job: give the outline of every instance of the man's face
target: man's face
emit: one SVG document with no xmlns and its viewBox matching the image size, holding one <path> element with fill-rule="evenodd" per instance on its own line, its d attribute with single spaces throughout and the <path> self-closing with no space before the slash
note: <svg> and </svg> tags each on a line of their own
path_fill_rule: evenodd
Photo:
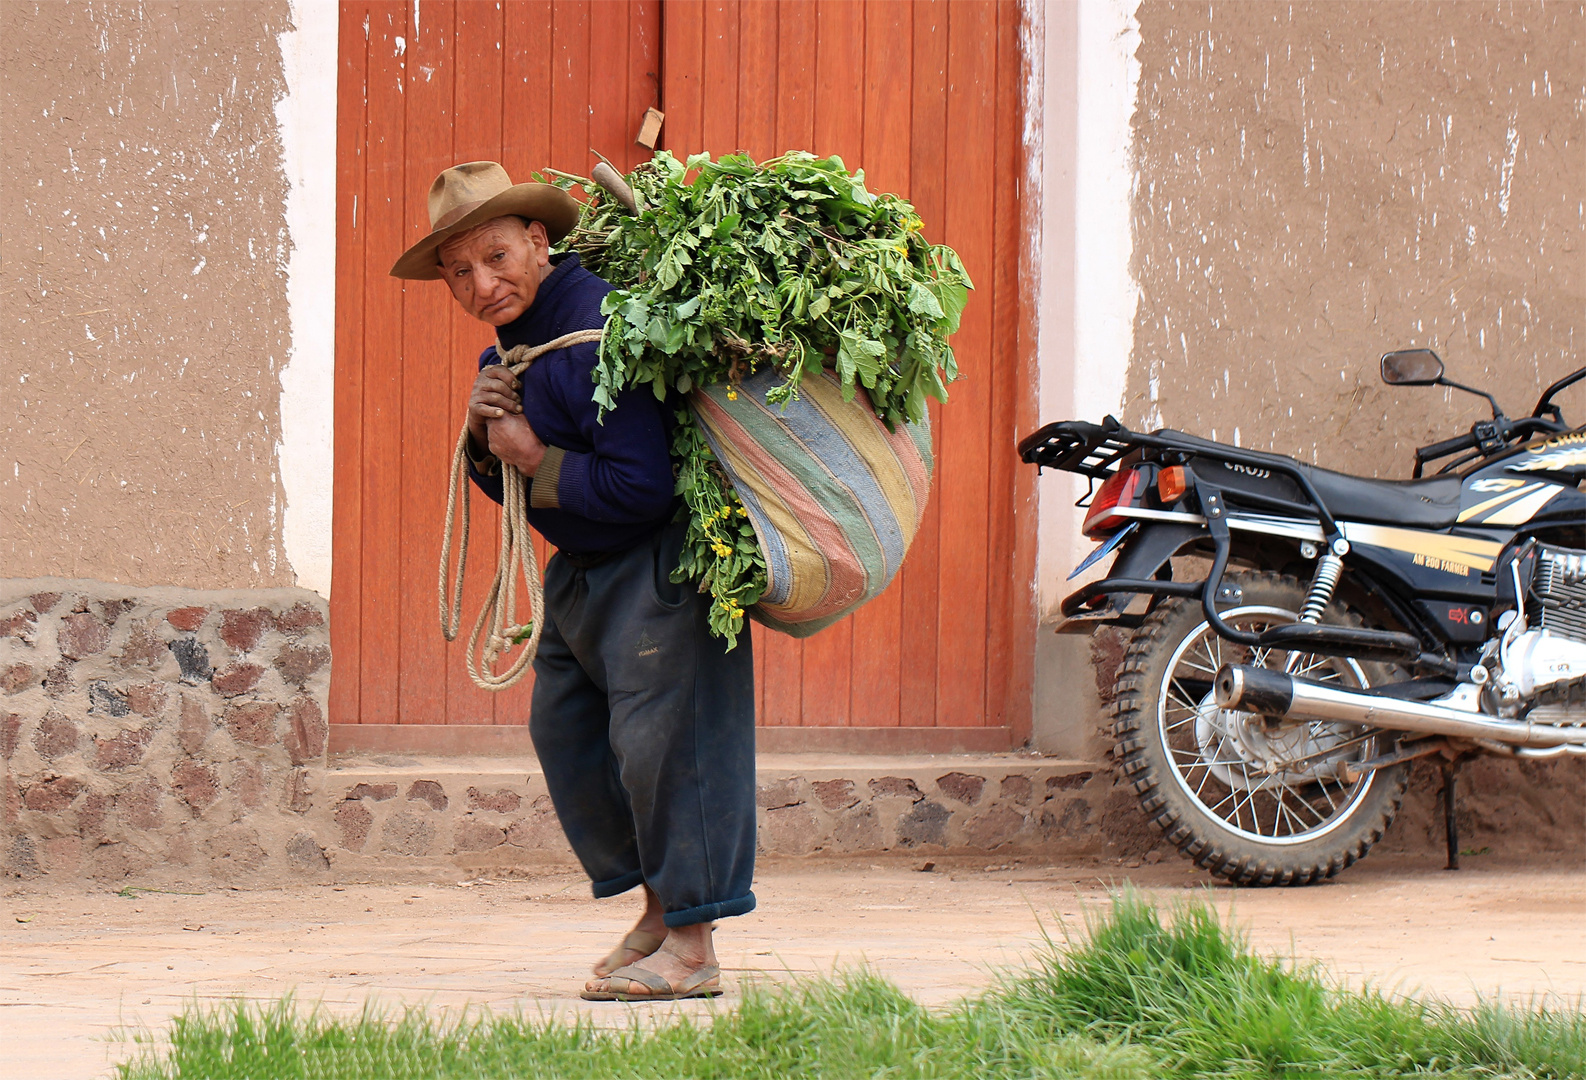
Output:
<svg viewBox="0 0 1586 1080">
<path fill-rule="evenodd" d="M 533 304 L 540 283 L 549 271 L 549 243 L 543 224 L 533 220 L 525 226 L 520 218 L 505 217 L 494 219 L 448 239 L 439 249 L 442 274 L 456 300 L 470 315 L 493 326 L 503 326 L 515 320 Z"/>
</svg>

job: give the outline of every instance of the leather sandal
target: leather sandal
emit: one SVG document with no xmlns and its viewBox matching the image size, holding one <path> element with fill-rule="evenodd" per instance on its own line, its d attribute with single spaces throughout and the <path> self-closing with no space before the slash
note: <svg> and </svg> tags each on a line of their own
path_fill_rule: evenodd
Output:
<svg viewBox="0 0 1586 1080">
<path fill-rule="evenodd" d="M 654 934 L 646 931 L 636 929 L 629 932 L 619 945 L 598 962 L 594 970 L 597 977 L 606 977 L 622 966 L 627 952 L 638 952 L 641 959 L 656 952 L 664 942 L 664 936 Z M 605 975 L 599 974 L 602 967 L 609 968 Z"/>
<path fill-rule="evenodd" d="M 675 986 L 658 973 L 633 965 L 625 965 L 605 976 L 611 989 L 607 991 L 584 990 L 580 995 L 583 1000 L 596 1001 L 641 1002 L 648 1001 L 672 1001 L 694 998 L 709 998 L 721 995 L 720 970 L 717 965 L 704 965 Z M 616 982 L 619 978 L 626 985 L 621 989 L 617 989 Z M 637 987 L 644 987 L 644 992 L 633 993 Z"/>
</svg>

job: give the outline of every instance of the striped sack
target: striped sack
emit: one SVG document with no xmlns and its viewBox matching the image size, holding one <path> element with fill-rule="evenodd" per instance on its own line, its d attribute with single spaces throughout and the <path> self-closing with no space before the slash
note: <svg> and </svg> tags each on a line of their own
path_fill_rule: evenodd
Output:
<svg viewBox="0 0 1586 1080">
<path fill-rule="evenodd" d="M 753 524 L 768 571 L 768 588 L 750 615 L 767 626 L 795 637 L 808 637 L 880 594 L 896 575 L 919 526 L 928 498 L 933 467 L 929 419 L 889 432 L 870 407 L 862 391 L 846 402 L 834 372 L 803 378 L 798 398 L 783 406 L 767 404 L 766 395 L 782 378 L 766 369 L 738 383 L 736 399 L 729 399 L 729 384 L 716 384 L 690 394 L 689 403 Z"/>
</svg>

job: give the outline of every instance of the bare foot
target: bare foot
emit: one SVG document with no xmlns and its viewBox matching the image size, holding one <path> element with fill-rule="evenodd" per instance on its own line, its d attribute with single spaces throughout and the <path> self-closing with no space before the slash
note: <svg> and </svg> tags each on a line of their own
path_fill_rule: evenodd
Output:
<svg viewBox="0 0 1586 1080">
<path fill-rule="evenodd" d="M 593 973 L 598 977 L 603 977 L 619 967 L 639 961 L 653 954 L 668 936 L 668 930 L 663 919 L 664 911 L 657 895 L 646 884 L 643 888 L 645 899 L 645 910 L 632 930 L 616 948 L 593 966 Z"/>
<path fill-rule="evenodd" d="M 713 923 L 702 923 L 684 927 L 672 928 L 659 950 L 632 965 L 658 975 L 673 987 L 679 987 L 698 971 L 717 962 L 712 939 Z M 636 999 L 647 996 L 646 987 L 617 975 L 616 980 L 607 975 L 586 982 L 586 991 L 597 993 L 614 993 L 613 980 L 623 984 L 615 991 Z"/>
</svg>

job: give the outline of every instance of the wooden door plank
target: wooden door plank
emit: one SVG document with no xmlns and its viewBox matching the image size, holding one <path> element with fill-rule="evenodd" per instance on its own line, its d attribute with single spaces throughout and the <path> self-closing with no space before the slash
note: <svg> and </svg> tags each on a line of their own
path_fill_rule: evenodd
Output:
<svg viewBox="0 0 1586 1080">
<path fill-rule="evenodd" d="M 626 170 L 651 157 L 651 151 L 635 143 L 645 111 L 652 107 L 660 109 L 661 20 L 662 0 L 631 0 L 627 6 L 629 34 L 628 48 L 626 126 L 621 161 Z"/>
<path fill-rule="evenodd" d="M 987 593 L 986 531 L 991 387 L 996 377 L 991 349 L 992 314 L 996 300 L 991 239 L 995 125 L 994 94 L 995 6 L 963 2 L 950 7 L 946 144 L 955 149 L 950 180 L 953 190 L 946 207 L 946 241 L 958 251 L 979 290 L 966 309 L 955 344 L 965 378 L 954 388 L 953 401 L 943 412 L 941 436 L 941 566 L 954 585 L 939 595 L 938 726 L 969 726 L 985 724 Z"/>
<path fill-rule="evenodd" d="M 631 26 L 632 12 L 627 5 L 597 4 L 589 22 L 588 69 L 588 145 L 585 150 L 585 165 L 576 171 L 586 176 L 599 159 L 588 151 L 596 151 L 611 159 L 619 168 L 623 167 L 625 147 L 631 143 L 632 118 L 628 114 L 630 66 L 628 57 L 632 31 Z"/>
<path fill-rule="evenodd" d="M 738 149 L 739 9 L 739 0 L 707 0 L 704 6 L 700 78 L 700 141 L 697 149 L 709 153 L 713 160 Z"/>
<path fill-rule="evenodd" d="M 590 152 L 590 28 L 591 16 L 589 0 L 554 0 L 549 60 L 553 75 L 551 90 L 551 151 L 549 164 L 556 168 L 586 176 L 589 172 Z"/>
<path fill-rule="evenodd" d="M 400 514 L 400 568 L 401 576 L 399 710 L 401 723 L 444 723 L 446 718 L 445 642 L 434 624 L 434 604 L 427 602 L 425 586 L 435 575 L 451 443 L 448 400 L 450 377 L 449 351 L 453 301 L 440 281 L 420 281 L 407 283 L 403 308 Z M 407 196 L 408 236 L 419 237 L 430 229 L 427 194 L 431 179 L 453 163 L 453 0 L 431 0 L 410 30 L 406 46 L 406 97 L 407 115 L 404 188 Z"/>
<path fill-rule="evenodd" d="M 817 0 L 784 0 L 776 5 L 778 19 L 776 72 L 777 98 L 775 154 L 781 154 L 793 150 L 813 150 L 815 141 L 815 73 L 819 47 L 818 35 Z"/>
<path fill-rule="evenodd" d="M 1020 276 L 1021 244 L 1020 182 L 1024 166 L 1021 139 L 1019 29 L 1020 11 L 1016 6 L 998 6 L 996 25 L 995 110 L 994 274 L 993 352 L 996 375 L 992 397 L 988 523 L 988 670 L 984 711 L 988 726 L 1028 726 L 1029 692 L 1021 692 L 1033 675 L 1034 612 L 1030 584 L 1032 570 L 1019 575 L 1017 555 L 1034 544 L 1019 544 L 1019 528 L 1033 520 L 1031 470 L 1017 460 L 1019 404 L 1036 396 L 1032 367 L 1025 365 L 1021 337 L 1024 310 Z"/>
<path fill-rule="evenodd" d="M 368 72 L 368 44 L 363 26 L 370 13 L 367 4 L 343 3 L 338 14 L 337 257 L 334 403 L 333 558 L 330 627 L 333 655 L 341 659 L 332 665 L 329 711 L 331 723 L 359 722 L 360 661 L 361 532 L 364 300 L 367 211 L 365 183 L 367 118 L 365 89 Z"/>
<path fill-rule="evenodd" d="M 681 159 L 701 146 L 702 101 L 701 87 L 704 25 L 704 0 L 667 0 L 661 46 L 663 55 L 662 109 L 666 117 L 661 133 L 659 146 L 670 150 Z"/>
<path fill-rule="evenodd" d="M 782 153 L 776 139 L 778 26 L 778 5 L 751 1 L 741 4 L 737 79 L 737 146 L 758 162 Z"/>
<path fill-rule="evenodd" d="M 360 624 L 361 669 L 360 718 L 363 723 L 399 723 L 398 692 L 401 607 L 400 545 L 401 526 L 401 424 L 403 283 L 387 276 L 391 262 L 415 237 L 406 208 L 404 79 L 408 5 L 395 0 L 371 4 L 369 37 L 367 250 L 365 308 L 362 529 L 363 584 Z"/>
<path fill-rule="evenodd" d="M 933 243 L 941 243 L 944 234 L 946 156 L 943 135 L 946 125 L 948 7 L 945 0 L 923 0 L 910 6 L 913 19 L 911 81 L 910 197 L 925 225 L 924 236 Z M 929 405 L 937 470 L 932 496 L 902 572 L 902 634 L 912 656 L 935 658 L 937 654 L 940 581 L 940 524 L 943 499 L 940 484 L 941 425 L 942 407 L 932 400 Z M 913 669 L 900 686 L 900 724 L 916 726 L 936 726 L 937 680 L 925 670 Z M 957 385 L 949 388 L 950 395 L 957 395 Z M 971 303 L 981 299 L 972 294 Z"/>
<path fill-rule="evenodd" d="M 464 2 L 456 7 L 455 58 L 455 121 L 452 150 L 456 162 L 480 160 L 501 161 L 505 66 L 503 9 L 496 3 Z M 465 653 L 467 636 L 474 616 L 494 573 L 500 520 L 493 503 L 469 487 L 471 530 L 463 605 L 464 615 L 459 637 L 446 646 L 447 724 L 493 724 L 497 695 L 477 688 L 467 673 Z M 466 417 L 467 402 L 475 378 L 477 355 L 495 339 L 493 329 L 461 312 L 453 303 L 450 340 L 445 358 L 448 380 L 446 453 Z"/>
<path fill-rule="evenodd" d="M 909 188 L 912 78 L 912 13 L 906 4 L 876 3 L 868 5 L 864 31 L 863 81 L 865 86 L 862 158 L 868 189 L 906 195 Z M 887 590 L 856 613 L 853 620 L 851 724 L 866 727 L 892 727 L 900 724 L 902 668 L 906 658 L 916 655 L 902 637 L 902 581 L 895 579 Z"/>
<path fill-rule="evenodd" d="M 855 3 L 823 3 L 816 9 L 818 45 L 815 67 L 814 149 L 819 156 L 839 155 L 850 170 L 861 165 L 864 131 L 864 40 L 865 6 Z M 803 663 L 802 723 L 806 726 L 849 726 L 852 722 L 854 620 L 850 616 L 805 640 Z"/>
<path fill-rule="evenodd" d="M 551 149 L 550 107 L 553 65 L 549 53 L 552 31 L 552 0 L 514 0 L 504 5 L 503 144 L 501 162 L 515 182 L 526 182 L 532 173 L 550 165 Z"/>
</svg>

